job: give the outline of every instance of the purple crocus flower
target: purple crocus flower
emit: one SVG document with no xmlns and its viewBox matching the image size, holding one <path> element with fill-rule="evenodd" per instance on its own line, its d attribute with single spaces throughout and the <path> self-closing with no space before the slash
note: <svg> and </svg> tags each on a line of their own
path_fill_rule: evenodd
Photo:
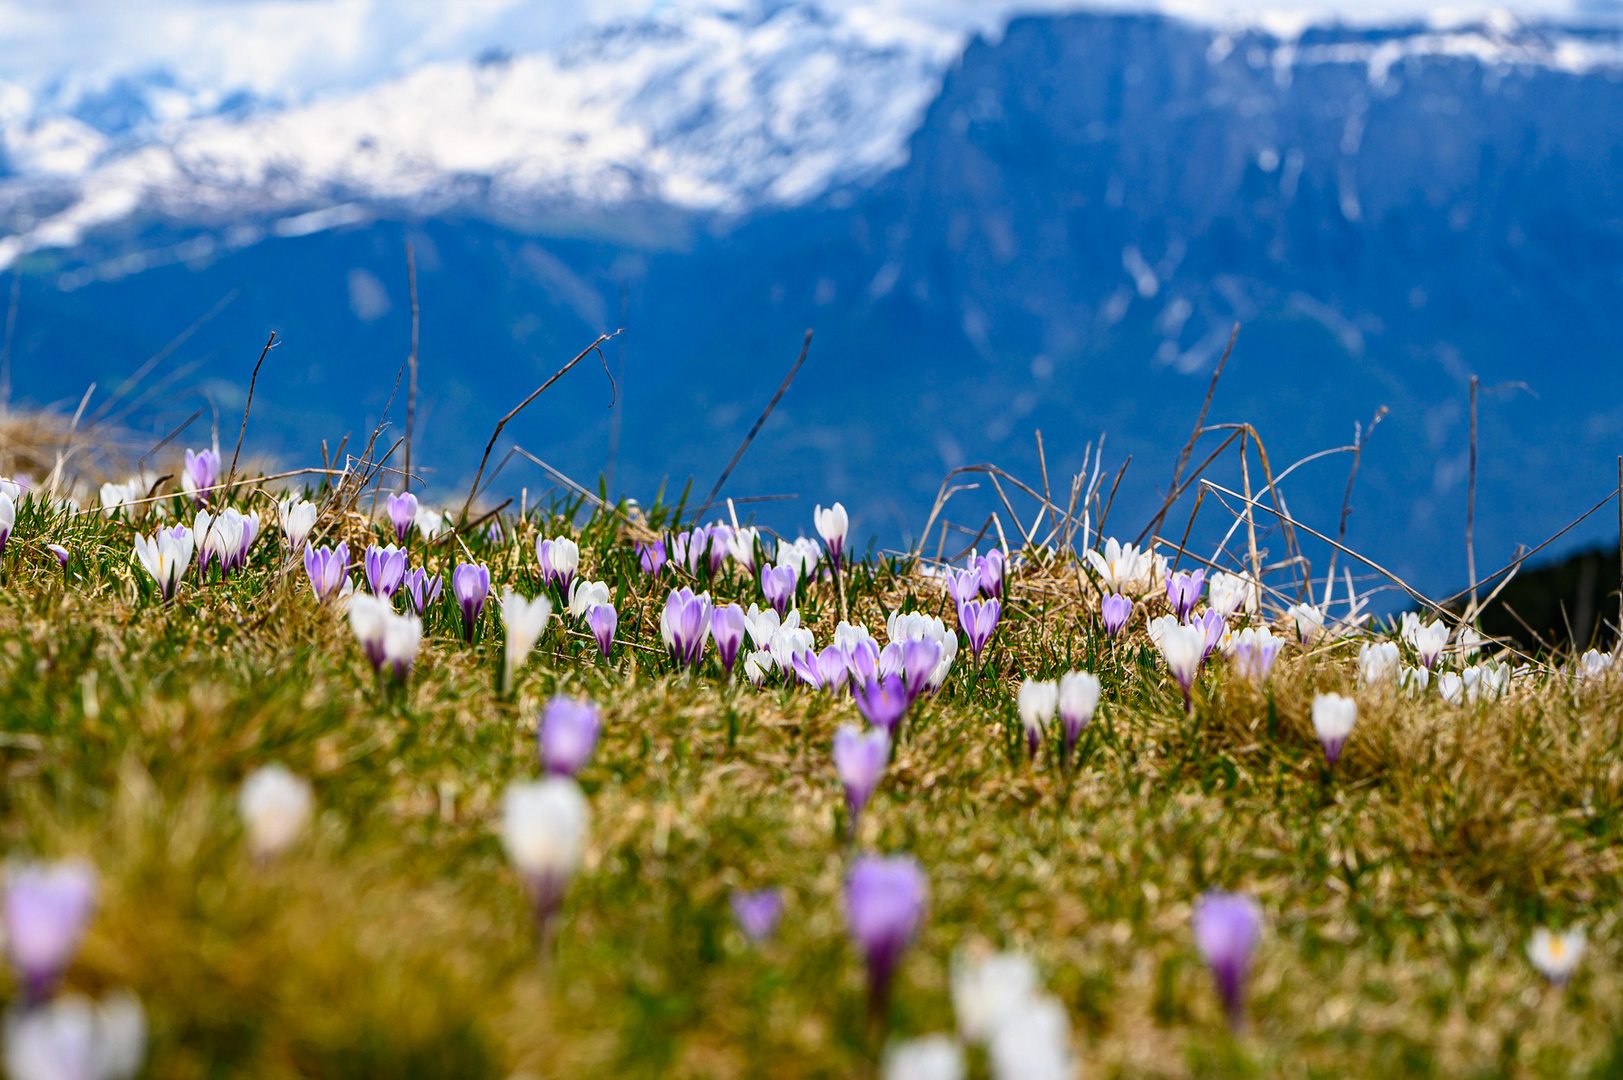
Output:
<svg viewBox="0 0 1623 1080">
<path fill-rule="evenodd" d="M 901 675 L 911 703 L 917 700 L 928 687 L 930 679 L 941 662 L 942 647 L 939 642 L 921 638 L 904 641 L 901 646 Z"/>
<path fill-rule="evenodd" d="M 731 526 L 721 523 L 716 523 L 708 527 L 709 543 L 709 569 L 712 577 L 717 574 L 728 556 L 734 531 Z"/>
<path fill-rule="evenodd" d="M 1244 1020 L 1244 991 L 1252 956 L 1261 932 L 1261 913 L 1255 901 L 1247 895 L 1211 890 L 1204 894 L 1195 904 L 1192 919 L 1197 946 L 1212 971 L 1232 1029 L 1238 1029 Z"/>
<path fill-rule="evenodd" d="M 44 1001 L 73 959 L 96 903 L 98 882 L 94 868 L 84 861 L 66 861 L 50 865 L 20 865 L 6 870 L 3 907 L 6 944 L 21 977 L 27 1000 L 34 1005 Z"/>
<path fill-rule="evenodd" d="M 1195 606 L 1199 600 L 1205 583 L 1205 571 L 1201 569 L 1191 573 L 1180 571 L 1169 576 L 1166 587 L 1169 603 L 1173 612 L 1180 621 L 1187 621 Z"/>
<path fill-rule="evenodd" d="M 666 549 L 663 540 L 656 540 L 649 544 L 637 543 L 636 550 L 643 573 L 657 578 L 666 564 Z"/>
<path fill-rule="evenodd" d="M 370 545 L 364 557 L 364 569 L 370 591 L 376 596 L 389 599 L 399 590 L 407 569 L 407 553 L 396 546 L 382 547 Z"/>
<path fill-rule="evenodd" d="M 763 566 L 761 572 L 761 584 L 763 595 L 782 618 L 793 600 L 797 583 L 797 572 L 793 565 L 774 566 Z"/>
<path fill-rule="evenodd" d="M 994 598 L 983 601 L 970 601 L 960 607 L 960 621 L 975 659 L 979 663 L 983 651 L 993 635 L 1001 615 L 1001 603 Z"/>
<path fill-rule="evenodd" d="M 578 544 L 571 538 L 561 537 L 554 539 L 542 539 L 537 542 L 537 556 L 543 579 L 547 584 L 556 588 L 561 596 L 567 598 L 579 564 L 580 556 Z"/>
<path fill-rule="evenodd" d="M 553 775 L 573 776 L 592 756 L 600 731 L 599 711 L 596 705 L 589 701 L 558 696 L 550 700 L 544 709 L 538 731 L 540 753 L 545 770 Z"/>
<path fill-rule="evenodd" d="M 948 570 L 946 578 L 948 589 L 953 598 L 958 609 L 961 613 L 965 605 L 979 596 L 980 590 L 980 575 L 974 567 L 962 571 Z"/>
<path fill-rule="evenodd" d="M 406 541 L 419 509 L 419 502 L 416 496 L 409 491 L 389 496 L 386 503 L 387 512 L 395 531 L 398 543 L 403 545 Z"/>
<path fill-rule="evenodd" d="M 1001 549 L 993 548 L 984 556 L 978 558 L 975 563 L 981 592 L 988 597 L 1000 599 L 1002 594 L 1005 565 L 1005 559 Z"/>
<path fill-rule="evenodd" d="M 414 612 L 421 615 L 440 598 L 442 587 L 442 578 L 438 575 L 428 576 L 426 569 L 419 568 L 408 571 L 404 576 L 402 585 L 410 605 Z"/>
<path fill-rule="evenodd" d="M 661 636 L 675 663 L 696 668 L 701 658 L 714 613 L 713 606 L 707 594 L 696 594 L 684 587 L 669 594 L 661 616 Z"/>
<path fill-rule="evenodd" d="M 879 647 L 872 639 L 863 639 L 842 645 L 851 682 L 853 686 L 875 679 L 878 675 Z"/>
<path fill-rule="evenodd" d="M 480 564 L 462 563 L 455 568 L 452 575 L 452 590 L 463 614 L 465 640 L 472 641 L 477 620 L 488 597 L 490 588 L 490 571 Z"/>
<path fill-rule="evenodd" d="M 611 604 L 599 604 L 593 606 L 586 615 L 586 622 L 596 640 L 604 660 L 609 659 L 617 626 L 617 609 Z"/>
<path fill-rule="evenodd" d="M 670 553 L 671 561 L 685 568 L 692 575 L 697 576 L 699 566 L 704 560 L 709 535 L 704 526 L 697 526 L 692 529 L 673 534 L 671 538 Z"/>
<path fill-rule="evenodd" d="M 752 891 L 735 891 L 731 897 L 731 907 L 736 921 L 742 933 L 753 943 L 759 944 L 773 936 L 783 910 L 783 899 L 780 890 L 768 888 Z"/>
<path fill-rule="evenodd" d="M 808 648 L 792 656 L 791 662 L 797 676 L 807 685 L 826 690 L 832 694 L 837 694 L 845 688 L 849 675 L 845 652 L 837 646 L 830 645 L 817 654 Z"/>
<path fill-rule="evenodd" d="M 730 679 L 737 655 L 745 636 L 747 623 L 744 610 L 735 602 L 722 607 L 716 608 L 712 616 L 709 631 L 726 674 Z"/>
<path fill-rule="evenodd" d="M 854 695 L 859 712 L 873 727 L 884 730 L 891 740 L 895 740 L 903 717 L 912 699 L 902 679 L 896 675 L 888 675 L 880 679 L 870 679 L 860 684 Z"/>
<path fill-rule="evenodd" d="M 1111 594 L 1104 597 L 1101 603 L 1101 616 L 1103 625 L 1108 637 L 1114 640 L 1128 624 L 1134 604 L 1130 599 L 1120 594 Z"/>
<path fill-rule="evenodd" d="M 70 554 L 69 549 L 64 546 L 56 544 L 48 544 L 47 548 L 58 560 L 61 567 L 64 571 L 67 569 L 70 558 Z"/>
<path fill-rule="evenodd" d="M 844 724 L 834 734 L 832 755 L 836 773 L 844 789 L 850 814 L 851 835 L 855 836 L 862 812 L 878 786 L 889 760 L 890 740 L 886 730 L 877 727 L 866 732 L 851 724 Z"/>
<path fill-rule="evenodd" d="M 192 494 L 195 503 L 199 505 L 207 500 L 208 491 L 219 482 L 222 464 L 221 456 L 218 450 L 210 448 L 197 453 L 187 448 L 184 456 L 183 487 Z"/>
<path fill-rule="evenodd" d="M 1202 660 L 1208 659 L 1221 643 L 1224 635 L 1227 631 L 1227 624 L 1221 613 L 1208 608 L 1200 618 L 1191 620 L 1190 625 L 1198 627 L 1203 630 L 1205 637 L 1204 651 Z"/>
<path fill-rule="evenodd" d="M 337 593 L 347 577 L 348 557 L 347 544 L 342 542 L 334 547 L 315 548 L 307 542 L 305 546 L 304 561 L 307 576 L 318 601 L 325 601 L 328 597 Z"/>
<path fill-rule="evenodd" d="M 864 955 L 868 970 L 871 1008 L 876 1015 L 884 1015 L 891 979 L 904 952 L 923 922 L 928 898 L 928 883 L 917 862 L 909 856 L 883 857 L 867 855 L 858 858 L 846 882 L 845 901 L 848 926 L 852 937 Z"/>
</svg>

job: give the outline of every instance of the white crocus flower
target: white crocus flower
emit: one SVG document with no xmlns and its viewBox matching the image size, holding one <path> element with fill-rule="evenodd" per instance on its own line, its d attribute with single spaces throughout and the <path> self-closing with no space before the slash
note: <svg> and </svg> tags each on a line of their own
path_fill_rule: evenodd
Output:
<svg viewBox="0 0 1623 1080">
<path fill-rule="evenodd" d="M 1464 697 L 1464 681 L 1461 675 L 1453 672 L 1444 672 L 1437 677 L 1437 687 L 1442 698 L 1450 704 L 1457 706 L 1463 703 Z"/>
<path fill-rule="evenodd" d="M 1612 654 L 1604 653 L 1594 649 L 1589 649 L 1580 658 L 1575 675 L 1580 680 L 1594 679 L 1603 676 L 1612 669 L 1615 658 Z"/>
<path fill-rule="evenodd" d="M 880 1072 L 881 1080 L 963 1080 L 966 1075 L 966 1064 L 961 1046 L 948 1035 L 935 1034 L 889 1044 L 885 1051 Z"/>
<path fill-rule="evenodd" d="M 205 571 L 211 561 L 218 561 L 224 570 L 228 570 L 232 565 L 241 546 L 244 534 L 244 524 L 240 514 L 233 509 L 228 508 L 213 516 L 206 509 L 197 512 L 191 532 L 197 539 L 202 566 Z"/>
<path fill-rule="evenodd" d="M 1411 698 L 1420 698 L 1430 685 L 1431 675 L 1429 670 L 1423 667 L 1412 667 L 1405 665 L 1400 668 L 1398 681 L 1401 688 L 1406 691 Z"/>
<path fill-rule="evenodd" d="M 829 550 L 837 555 L 842 553 L 849 529 L 849 518 L 846 510 L 841 503 L 835 502 L 832 507 L 825 509 L 819 505 L 814 508 L 814 522 L 817 532 Z"/>
<path fill-rule="evenodd" d="M 773 634 L 769 641 L 768 648 L 778 670 L 787 673 L 793 671 L 793 657 L 800 653 L 814 648 L 814 639 L 811 630 L 787 623 Z"/>
<path fill-rule="evenodd" d="M 853 647 L 863 642 L 873 643 L 877 648 L 878 643 L 870 631 L 865 627 L 847 622 L 842 620 L 836 628 L 833 638 L 833 644 L 838 647 L 847 648 Z"/>
<path fill-rule="evenodd" d="M 414 614 L 398 614 L 391 610 L 387 614 L 383 644 L 384 663 L 392 667 L 396 677 L 403 678 L 413 665 L 420 650 L 422 639 L 422 623 L 420 617 Z"/>
<path fill-rule="evenodd" d="M 1059 688 L 1057 682 L 1028 679 L 1024 680 L 1017 693 L 1017 708 L 1031 751 L 1035 752 L 1048 725 L 1053 719 L 1057 711 L 1059 699 Z"/>
<path fill-rule="evenodd" d="M 1556 934 L 1546 928 L 1540 927 L 1534 931 L 1528 946 L 1528 956 L 1534 966 L 1549 982 L 1558 987 L 1565 986 L 1575 971 L 1586 949 L 1586 937 L 1583 929 L 1575 928 L 1561 934 Z"/>
<path fill-rule="evenodd" d="M 278 521 L 288 542 L 289 550 L 295 553 L 302 552 L 308 538 L 315 526 L 317 519 L 317 507 L 312 503 L 296 496 L 278 503 Z"/>
<path fill-rule="evenodd" d="M 526 882 L 539 919 L 543 924 L 557 906 L 584 856 L 590 824 L 590 808 L 578 784 L 572 778 L 553 776 L 541 781 L 511 784 L 503 795 L 500 839 L 506 855 Z"/>
<path fill-rule="evenodd" d="M 175 594 L 179 581 L 188 567 L 194 552 L 194 537 L 190 530 L 181 525 L 171 529 L 161 529 L 150 537 L 136 535 L 134 541 L 136 557 L 157 585 L 164 599 L 171 599 Z"/>
<path fill-rule="evenodd" d="M 14 1007 L 6 1012 L 4 1023 L 4 1070 L 11 1080 L 130 1080 L 140 1072 L 146 1056 L 147 1021 L 138 997 L 128 991 L 114 991 L 99 1004 L 74 993 L 32 1008 Z"/>
<path fill-rule="evenodd" d="M 552 613 L 552 601 L 544 594 L 530 600 L 506 587 L 501 599 L 501 613 L 505 635 L 503 693 L 511 692 L 516 671 L 524 662 L 541 636 Z"/>
<path fill-rule="evenodd" d="M 1287 608 L 1286 615 L 1293 620 L 1299 641 L 1304 645 L 1312 645 L 1324 631 L 1325 614 L 1317 607 L 1306 603 L 1298 603 Z"/>
<path fill-rule="evenodd" d="M 1073 1080 L 1076 1069 L 1071 1050 L 1070 1027 L 1065 1009 L 1058 999 L 1047 995 L 1034 999 L 1002 1020 L 993 1030 L 988 1045 L 988 1056 L 993 1080 Z"/>
<path fill-rule="evenodd" d="M 606 583 L 589 581 L 580 578 L 576 578 L 571 581 L 568 598 L 568 610 L 571 617 L 578 620 L 585 617 L 593 607 L 608 604 L 610 597 L 610 591 Z"/>
<path fill-rule="evenodd" d="M 785 624 L 775 609 L 770 606 L 763 610 L 756 604 L 752 603 L 746 613 L 745 619 L 747 632 L 754 647 L 758 650 L 768 648 L 772 638 Z M 797 609 L 789 612 L 788 619 L 791 626 L 798 626 L 799 613 Z"/>
<path fill-rule="evenodd" d="M 1438 619 L 1429 624 L 1417 627 L 1412 635 L 1412 644 L 1422 665 L 1429 669 L 1435 669 L 1449 638 L 1448 628 Z"/>
<path fill-rule="evenodd" d="M 1038 974 L 1031 960 L 1023 954 L 1012 952 L 981 954 L 961 950 L 953 959 L 951 971 L 951 994 L 960 1037 L 968 1044 L 983 1044 L 1008 1016 L 1029 1006 L 1037 996 L 1039 987 Z"/>
<path fill-rule="evenodd" d="M 1356 702 L 1352 699 L 1333 693 L 1316 695 L 1310 710 L 1315 733 L 1321 743 L 1327 760 L 1331 766 L 1335 765 L 1355 725 L 1357 714 Z"/>
<path fill-rule="evenodd" d="M 760 650 L 750 652 L 746 654 L 743 661 L 745 677 L 753 686 L 758 687 L 762 685 L 770 673 L 774 670 L 776 663 L 770 651 Z"/>
<path fill-rule="evenodd" d="M 1168 614 L 1149 620 L 1146 625 L 1147 632 L 1152 642 L 1157 648 L 1161 647 L 1164 635 L 1170 628 L 1176 628 L 1181 625 L 1176 616 Z"/>
<path fill-rule="evenodd" d="M 1227 619 L 1232 617 L 1242 609 L 1249 614 L 1256 614 L 1259 604 L 1259 591 L 1253 579 L 1248 575 L 1216 571 L 1207 581 L 1207 605 Z"/>
<path fill-rule="evenodd" d="M 1359 682 L 1361 686 L 1372 686 L 1390 682 L 1397 676 L 1400 665 L 1400 650 L 1396 642 L 1365 643 L 1361 646 L 1358 657 L 1359 669 Z"/>
<path fill-rule="evenodd" d="M 760 540 L 760 533 L 757 528 L 745 526 L 735 530 L 727 540 L 727 554 L 733 561 L 746 569 L 753 571 L 755 566 L 757 546 Z"/>
<path fill-rule="evenodd" d="M 798 579 L 807 579 L 813 574 L 822 557 L 822 551 L 817 541 L 801 537 L 793 542 L 779 540 L 776 556 L 776 566 L 794 566 Z"/>
<path fill-rule="evenodd" d="M 1090 549 L 1084 553 L 1087 560 L 1100 577 L 1103 584 L 1112 592 L 1122 592 L 1127 586 L 1145 584 L 1151 575 L 1151 553 L 1141 550 L 1132 544 L 1122 545 L 1114 538 L 1107 538 L 1102 552 Z"/>
<path fill-rule="evenodd" d="M 444 531 L 444 514 L 425 506 L 420 506 L 414 518 L 414 525 L 424 540 L 434 539 Z"/>
<path fill-rule="evenodd" d="M 916 639 L 933 641 L 941 647 L 941 657 L 927 682 L 928 687 L 933 691 L 941 688 L 949 674 L 959 647 L 958 633 L 948 630 L 940 618 L 917 612 L 903 614 L 899 611 L 892 611 L 886 621 L 887 638 L 891 642 L 903 642 Z"/>
<path fill-rule="evenodd" d="M 1171 672 L 1183 691 L 1187 706 L 1190 691 L 1205 655 L 1206 638 L 1204 630 L 1197 626 L 1184 626 L 1175 624 L 1164 629 L 1157 644 Z"/>
<path fill-rule="evenodd" d="M 244 780 L 238 794 L 238 809 L 246 828 L 249 847 L 257 857 L 267 858 L 280 854 L 301 834 L 312 816 L 314 801 L 311 785 L 278 763 L 254 769 Z"/>
</svg>

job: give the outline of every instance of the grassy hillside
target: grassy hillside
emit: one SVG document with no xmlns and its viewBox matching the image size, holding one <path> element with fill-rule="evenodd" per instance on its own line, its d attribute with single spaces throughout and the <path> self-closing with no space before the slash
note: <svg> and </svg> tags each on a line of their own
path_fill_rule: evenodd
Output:
<svg viewBox="0 0 1623 1080">
<path fill-rule="evenodd" d="M 668 528 L 670 512 L 557 504 L 408 542 L 410 564 L 448 577 L 457 562 L 488 565 L 494 593 L 469 644 L 449 584 L 424 616 L 422 649 L 402 686 L 374 675 L 338 602 L 319 603 L 276 523 L 274 495 L 239 484 L 230 501 L 266 519 L 240 573 L 199 577 L 196 559 L 168 603 L 132 555 L 134 535 L 195 518 L 192 500 L 176 493 L 110 517 L 22 497 L 0 588 L 0 824 L 13 859 L 86 857 L 100 876 L 99 904 L 64 986 L 87 995 L 133 989 L 150 1020 L 150 1077 L 875 1076 L 887 1041 L 953 1030 L 952 957 L 979 942 L 1028 954 L 1069 1019 L 1071 1051 L 1088 1077 L 1415 1077 L 1616 1075 L 1623 1066 L 1618 900 L 1623 887 L 1623 721 L 1612 676 L 1579 682 L 1539 664 L 1518 672 L 1502 700 L 1457 706 L 1384 680 L 1358 685 L 1358 638 L 1290 639 L 1267 681 L 1253 684 L 1217 651 L 1196 680 L 1189 712 L 1145 626 L 1167 608 L 1164 590 L 1142 591 L 1120 640 L 1102 632 L 1095 573 L 1067 552 L 1013 553 L 1000 622 L 978 666 L 964 644 L 939 692 L 919 698 L 855 837 L 830 752 L 837 726 L 862 722 L 849 694 L 724 678 L 712 645 L 695 671 L 677 670 L 660 641 L 659 613 L 672 586 L 706 588 L 717 602 L 764 603 L 758 581 L 734 563 L 644 574 L 633 545 Z M 540 777 L 536 716 L 559 693 L 598 703 L 603 736 L 577 778 L 590 806 L 590 844 L 545 940 L 497 835 L 507 785 Z M 913 855 L 929 879 L 927 914 L 880 1017 L 870 1015 L 861 956 L 848 939 L 841 889 L 859 852 Z M 620 623 L 608 662 L 580 621 L 556 615 L 504 696 L 500 589 L 539 596 L 538 537 L 576 536 L 582 577 L 607 583 Z M 908 559 L 868 558 L 802 583 L 796 605 L 821 650 L 845 614 L 884 642 L 887 613 L 908 608 L 958 622 L 941 576 Z M 1191 931 L 1191 906 L 1213 887 L 1255 896 L 1265 918 L 1242 1027 L 1232 1033 Z M 272 859 L 248 851 L 236 797 L 249 770 L 275 761 L 312 782 L 316 815 L 295 843 Z M 1061 768 L 1056 724 L 1030 757 L 1016 702 L 1020 684 L 1077 668 L 1099 674 L 1103 698 L 1069 768 Z M 360 553 L 393 537 L 381 504 L 351 478 L 314 490 L 317 546 L 347 540 L 357 594 L 366 590 Z M 1590 949 L 1565 991 L 1547 987 L 1524 953 L 1531 933 L 1539 926 L 1586 928 Z M 1317 692 L 1356 697 L 1358 720 L 1338 765 L 1327 769 L 1309 713 Z M 735 890 L 779 887 L 785 912 L 772 938 L 752 945 L 733 920 Z M 988 1076 L 985 1051 L 972 1049 L 969 1075 Z M 20 985 L 8 975 L 0 990 L 19 1009 Z M 45 543 L 70 550 L 65 572 Z"/>
</svg>

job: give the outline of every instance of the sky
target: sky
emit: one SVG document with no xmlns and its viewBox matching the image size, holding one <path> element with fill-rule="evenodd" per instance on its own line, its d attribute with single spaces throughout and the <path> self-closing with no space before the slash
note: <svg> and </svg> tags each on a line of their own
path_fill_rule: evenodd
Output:
<svg viewBox="0 0 1623 1080">
<path fill-rule="evenodd" d="M 0 0 L 0 74 L 36 96 L 57 88 L 100 88 L 119 76 L 167 69 L 187 85 L 246 91 L 289 103 L 367 86 L 433 60 L 471 58 L 496 47 L 514 53 L 546 50 L 595 24 L 693 7 L 740 7 L 757 0 L 141 0 Z M 1449 22 L 1500 9 L 1526 18 L 1623 17 L 1623 0 L 1512 0 L 1494 4 L 1438 3 L 1419 0 L 1092 0 L 821 0 L 824 7 L 862 10 L 877 20 L 914 21 L 968 33 L 996 34 L 1010 13 L 1090 8 L 1164 11 L 1206 21 L 1260 21 L 1278 32 L 1316 18 L 1366 22 L 1423 17 Z"/>
</svg>

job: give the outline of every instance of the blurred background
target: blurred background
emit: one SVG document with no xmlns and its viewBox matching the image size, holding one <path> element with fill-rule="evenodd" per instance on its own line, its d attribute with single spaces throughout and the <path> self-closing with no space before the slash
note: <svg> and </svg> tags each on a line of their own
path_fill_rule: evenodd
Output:
<svg viewBox="0 0 1623 1080">
<path fill-rule="evenodd" d="M 383 415 L 412 342 L 406 245 L 415 252 L 421 367 L 413 462 L 432 496 L 459 504 L 496 420 L 603 330 L 626 330 L 508 425 L 497 459 L 515 444 L 584 484 L 649 501 L 662 486 L 703 498 L 814 330 L 807 361 L 725 489 L 734 496 L 796 495 L 739 509 L 790 534 L 808 527 L 813 502 L 844 501 L 857 536 L 891 548 L 915 543 L 948 470 L 987 461 L 1041 487 L 1036 431 L 1058 500 L 1102 437 L 1105 492 L 1130 455 L 1106 530 L 1129 539 L 1155 514 L 1234 324 L 1242 326 L 1207 421 L 1253 423 L 1275 468 L 1353 441 L 1383 406 L 1350 500 L 1346 542 L 1432 594 L 1465 587 L 1472 377 L 1478 378 L 1475 553 L 1480 575 L 1555 532 L 1617 488 L 1623 424 L 1623 4 L 1597 1 L 1444 8 L 1426 3 L 999 3 L 928 0 L 777 2 L 253 0 L 130 3 L 3 0 L 0 19 L 0 304 L 8 304 L 0 390 L 11 404 L 74 411 L 93 382 L 85 415 L 162 437 L 202 408 L 175 446 L 234 441 L 251 370 L 270 329 L 281 338 L 256 386 L 250 443 L 295 465 L 319 462 L 320 442 L 363 441 Z M 1335 536 L 1352 460 L 1342 452 L 1303 464 L 1281 486 L 1294 517 Z M 986 484 L 951 503 L 947 553 L 970 542 L 999 501 Z M 490 490 L 536 498 L 554 479 L 518 456 Z M 1610 509 L 1563 536 L 1549 555 L 1616 541 Z M 1191 535 L 1215 546 L 1234 519 L 1209 499 Z M 1228 487 L 1241 483 L 1232 454 L 1209 473 Z M 390 438 L 404 432 L 404 387 L 392 398 Z M 1180 535 L 1194 500 L 1184 499 L 1163 531 Z M 1615 590 L 1616 554 L 1589 582 Z"/>
</svg>

